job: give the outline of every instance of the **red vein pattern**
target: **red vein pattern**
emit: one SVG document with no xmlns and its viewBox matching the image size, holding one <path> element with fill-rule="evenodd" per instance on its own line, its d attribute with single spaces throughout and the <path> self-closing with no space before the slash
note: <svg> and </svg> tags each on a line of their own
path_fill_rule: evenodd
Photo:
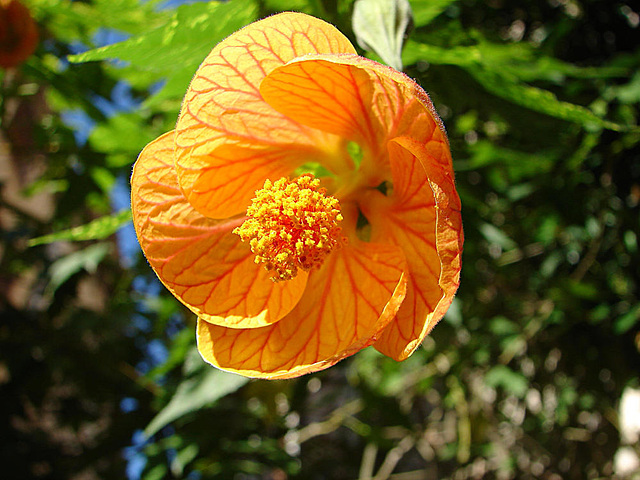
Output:
<svg viewBox="0 0 640 480">
<path fill-rule="evenodd" d="M 372 239 L 387 238 L 402 248 L 407 258 L 410 274 L 407 296 L 396 317 L 383 332 L 374 348 L 397 360 L 404 360 L 413 353 L 447 310 L 459 285 L 463 236 L 460 212 L 460 202 L 449 170 L 441 167 L 446 161 L 438 161 L 430 156 L 425 146 L 407 137 L 400 137 L 389 143 L 390 156 L 394 182 L 394 202 L 389 207 L 369 212 L 372 216 L 381 215 L 388 221 L 372 222 L 377 228 L 372 231 Z"/>
<path fill-rule="evenodd" d="M 270 378 L 288 378 L 326 368 L 370 344 L 393 317 L 405 296 L 407 279 L 404 273 L 406 265 L 402 251 L 395 246 L 366 243 L 348 246 L 331 255 L 319 270 L 310 272 L 306 292 L 292 312 L 274 325 L 258 329 L 234 330 L 217 327 L 205 322 L 198 322 L 198 347 L 204 358 L 214 366 L 246 375 Z"/>
<path fill-rule="evenodd" d="M 355 55 L 309 55 L 277 68 L 263 80 L 260 88 L 263 98 L 275 109 L 301 124 L 319 129 L 359 143 L 371 152 L 373 157 L 378 159 L 380 154 L 386 156 L 386 142 L 397 136 L 407 135 L 419 142 L 429 145 L 434 154 L 434 158 L 441 158 L 443 148 L 449 150 L 444 129 L 435 112 L 428 96 L 421 88 L 402 73 Z"/>
<path fill-rule="evenodd" d="M 339 139 L 289 119 L 264 102 L 258 88 L 262 80 L 275 68 L 301 55 L 312 53 L 355 53 L 353 47 L 343 35 L 333 27 L 310 16 L 301 21 L 300 15 L 287 13 L 267 18 L 235 33 L 215 47 L 200 67 L 187 92 L 176 128 L 176 167 L 181 187 L 190 203 L 204 215 L 214 218 L 221 218 L 240 213 L 245 209 L 255 190 L 261 186 L 265 178 L 275 174 L 287 174 L 303 163 L 315 160 L 333 150 Z M 228 187 L 235 192 L 232 196 L 224 188 L 228 177 L 236 172 L 236 165 L 228 163 L 237 153 L 243 161 L 245 169 L 255 173 Z M 268 166 L 262 159 L 268 157 Z"/>
<path fill-rule="evenodd" d="M 406 75 L 358 56 L 346 38 L 330 25 L 303 14 L 285 13 L 251 24 L 217 45 L 200 67 L 186 95 L 176 130 L 149 144 L 138 158 L 132 177 L 132 208 L 139 241 L 152 267 L 169 290 L 199 316 L 197 331 L 198 349 L 205 360 L 219 368 L 252 377 L 288 378 L 323 369 L 369 345 L 394 359 L 403 360 L 413 352 L 449 307 L 459 283 L 463 235 L 460 217 L 460 202 L 455 189 L 447 135 L 426 93 Z M 274 283 L 269 280 L 270 274 L 256 264 L 249 248 L 231 231 L 243 222 L 245 209 L 265 180 L 289 176 L 300 165 L 316 161 L 330 173 L 320 181 L 341 204 L 344 245 L 325 258 L 323 265 L 290 280 Z M 361 162 L 353 161 L 350 140 L 360 144 Z M 371 229 L 357 230 L 361 213 L 366 217 Z"/>
<path fill-rule="evenodd" d="M 251 251 L 231 230 L 242 223 L 242 218 L 217 221 L 204 217 L 194 210 L 181 193 L 172 163 L 173 132 L 169 132 L 147 146 L 139 156 L 132 179 L 132 208 L 138 239 L 151 265 L 167 288 L 202 319 L 215 324 L 221 324 L 231 328 L 256 328 L 276 322 L 293 308 L 303 293 L 307 275 L 303 273 L 285 285 L 272 282 L 265 270 L 254 263 Z"/>
</svg>

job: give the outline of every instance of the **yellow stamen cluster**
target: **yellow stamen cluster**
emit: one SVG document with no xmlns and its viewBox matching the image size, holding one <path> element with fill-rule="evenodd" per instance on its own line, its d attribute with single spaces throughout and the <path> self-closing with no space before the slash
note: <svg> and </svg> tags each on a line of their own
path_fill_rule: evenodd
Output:
<svg viewBox="0 0 640 480">
<path fill-rule="evenodd" d="M 311 174 L 305 174 L 293 180 L 282 178 L 274 182 L 266 180 L 262 189 L 256 191 L 256 196 L 247 210 L 247 220 L 233 231 L 244 241 L 249 241 L 252 252 L 256 254 L 255 263 L 265 263 L 265 268 L 272 273 L 273 281 L 288 280 L 296 276 L 299 268 L 306 271 L 321 265 L 327 255 L 342 243 L 341 230 L 337 224 L 343 220 L 338 200 L 331 196 L 326 195 L 326 190 L 320 187 L 320 181 Z"/>
</svg>

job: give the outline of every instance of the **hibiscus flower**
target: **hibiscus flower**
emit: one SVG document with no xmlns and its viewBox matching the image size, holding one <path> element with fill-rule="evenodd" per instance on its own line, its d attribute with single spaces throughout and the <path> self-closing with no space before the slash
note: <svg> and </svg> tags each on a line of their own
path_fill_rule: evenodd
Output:
<svg viewBox="0 0 640 480">
<path fill-rule="evenodd" d="M 165 286 L 198 317 L 197 344 L 202 357 L 215 367 L 250 377 L 288 378 L 323 369 L 370 345 L 396 360 L 407 359 L 446 312 L 458 287 L 463 236 L 450 152 L 444 128 L 424 90 L 404 74 L 357 55 L 347 38 L 331 25 L 301 13 L 281 13 L 249 25 L 218 44 L 200 66 L 186 94 L 175 130 L 151 142 L 138 157 L 132 176 L 132 211 L 138 238 L 147 259 Z"/>
</svg>

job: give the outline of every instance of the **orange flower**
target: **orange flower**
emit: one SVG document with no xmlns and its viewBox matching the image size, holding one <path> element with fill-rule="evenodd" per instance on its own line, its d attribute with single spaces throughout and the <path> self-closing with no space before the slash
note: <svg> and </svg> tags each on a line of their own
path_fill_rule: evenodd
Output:
<svg viewBox="0 0 640 480">
<path fill-rule="evenodd" d="M 282 13 L 251 24 L 218 44 L 200 67 L 187 92 L 176 129 L 151 142 L 139 156 L 132 177 L 132 210 L 138 237 L 149 262 L 165 286 L 199 317 L 197 328 L 198 349 L 205 360 L 218 368 L 252 377 L 288 378 L 323 369 L 369 345 L 401 361 L 413 352 L 446 311 L 458 286 L 462 240 L 459 197 L 455 191 L 450 153 L 444 129 L 426 93 L 404 74 L 356 55 L 353 45 L 332 25 L 300 13 Z"/>
<path fill-rule="evenodd" d="M 36 26 L 27 8 L 16 0 L 0 0 L 0 67 L 7 68 L 17 66 L 29 57 L 35 50 L 38 40 L 38 34 Z"/>
</svg>

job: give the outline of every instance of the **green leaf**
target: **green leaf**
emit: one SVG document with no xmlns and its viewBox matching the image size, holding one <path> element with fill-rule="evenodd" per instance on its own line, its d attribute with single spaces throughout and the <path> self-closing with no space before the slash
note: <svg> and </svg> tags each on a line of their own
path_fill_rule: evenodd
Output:
<svg viewBox="0 0 640 480">
<path fill-rule="evenodd" d="M 228 394 L 232 393 L 248 382 L 246 377 L 225 372 L 211 367 L 199 368 L 197 374 L 183 381 L 178 387 L 174 395 L 169 402 L 151 421 L 144 431 L 145 435 L 149 438 L 165 426 L 189 413 L 196 411 L 209 405 Z"/>
<path fill-rule="evenodd" d="M 552 92 L 526 84 L 523 80 L 558 79 L 569 73 L 575 76 L 580 76 L 582 70 L 556 60 L 537 59 L 529 47 L 519 45 L 498 45 L 483 41 L 476 45 L 444 48 L 422 43 L 408 42 L 404 51 L 403 60 L 407 66 L 423 60 L 435 64 L 454 65 L 462 68 L 470 74 L 488 91 L 499 97 L 531 110 L 587 127 L 607 128 L 613 130 L 626 130 L 624 126 L 605 120 L 586 107 L 559 100 Z M 588 69 L 583 76 L 599 76 L 606 77 L 625 73 L 620 69 Z M 537 69 L 530 65 L 538 65 Z"/>
<path fill-rule="evenodd" d="M 156 379 L 166 374 L 174 368 L 184 363 L 187 356 L 193 349 L 195 337 L 191 329 L 186 328 L 181 330 L 173 337 L 168 356 L 164 362 L 158 365 L 148 372 L 146 376 L 151 379 Z M 160 318 L 166 318 L 175 313 L 176 302 L 171 298 L 159 296 L 145 299 L 145 306 L 152 311 L 157 312 Z M 169 304 L 174 309 L 170 314 L 163 314 L 162 311 L 165 304 Z"/>
<path fill-rule="evenodd" d="M 184 472 L 186 468 L 198 455 L 199 451 L 199 447 L 197 443 L 191 443 L 178 451 L 175 457 L 171 463 L 171 470 L 174 476 L 178 478 L 182 477 Z"/>
<path fill-rule="evenodd" d="M 479 228 L 480 232 L 485 238 L 489 243 L 498 245 L 505 250 L 509 250 L 517 247 L 517 244 L 502 231 L 493 225 L 488 223 L 483 223 Z"/>
<path fill-rule="evenodd" d="M 621 67 L 579 67 L 548 56 L 541 56 L 538 51 L 532 45 L 525 43 L 499 44 L 490 42 L 482 38 L 477 38 L 475 44 L 466 46 L 453 46 L 445 48 L 429 44 L 412 41 L 406 43 L 403 53 L 403 60 L 406 66 L 420 61 L 424 61 L 434 64 L 459 66 L 464 68 L 480 66 L 487 70 L 509 76 L 524 82 L 528 82 L 541 80 L 559 84 L 563 82 L 566 77 L 585 79 L 589 78 L 604 79 L 615 77 L 625 78 L 629 73 L 629 69 Z"/>
<path fill-rule="evenodd" d="M 510 80 L 499 74 L 478 68 L 467 69 L 485 89 L 497 96 L 529 109 L 557 118 L 587 127 L 595 126 L 619 131 L 625 129 L 625 127 L 599 117 L 586 107 L 559 100 L 552 92 Z"/>
<path fill-rule="evenodd" d="M 493 142 L 486 140 L 481 140 L 468 147 L 472 156 L 467 160 L 459 162 L 458 169 L 462 171 L 465 170 L 476 170 L 493 165 L 503 165 L 507 167 L 510 179 L 516 181 L 520 181 L 525 178 L 533 178 L 552 169 L 557 162 L 557 152 L 550 150 L 543 150 L 533 153 L 524 152 L 517 150 L 498 147 Z"/>
<path fill-rule="evenodd" d="M 89 137 L 89 142 L 92 147 L 98 151 L 111 154 L 116 153 L 124 153 L 139 152 L 154 138 L 148 129 L 141 129 L 140 127 L 143 121 L 142 117 L 136 113 L 119 113 L 107 119 L 107 121 L 96 126 L 91 133 Z"/>
<path fill-rule="evenodd" d="M 637 71 L 626 85 L 614 86 L 609 87 L 609 95 L 613 95 L 621 102 L 627 104 L 635 104 L 640 103 L 640 71 Z"/>
<path fill-rule="evenodd" d="M 34 238 L 29 241 L 29 246 L 33 246 L 51 243 L 57 241 L 79 241 L 103 239 L 111 235 L 127 223 L 131 221 L 131 210 L 123 210 L 115 214 L 101 217 L 86 224 L 66 230 L 43 236 Z"/>
<path fill-rule="evenodd" d="M 180 6 L 166 24 L 154 30 L 119 43 L 110 45 L 67 57 L 71 62 L 78 63 L 109 59 L 117 59 L 128 62 L 133 66 L 142 70 L 153 71 L 170 79 L 179 79 L 178 86 L 174 85 L 174 94 L 183 95 L 197 68 L 214 46 L 227 36 L 256 19 L 257 7 L 255 0 L 233 0 L 226 2 L 202 2 Z"/>
<path fill-rule="evenodd" d="M 405 34 L 411 18 L 411 7 L 408 0 L 355 0 L 352 20 L 354 33 L 359 44 L 363 49 L 373 51 L 388 65 L 398 70 L 402 70 L 402 64 L 401 53 Z"/>
<path fill-rule="evenodd" d="M 143 2 L 136 0 L 94 0 L 90 2 L 78 2 L 66 0 L 30 0 L 28 4 L 35 18 L 46 24 L 47 32 L 52 32 L 56 39 L 72 42 L 82 38 L 88 33 L 92 33 L 99 29 L 111 29 L 134 34 L 154 28 L 167 16 L 167 12 L 156 9 L 161 0 L 151 0 Z"/>
<path fill-rule="evenodd" d="M 629 252 L 635 253 L 638 249 L 638 240 L 637 235 L 634 231 L 628 230 L 623 234 L 623 241 L 626 248 Z"/>
<path fill-rule="evenodd" d="M 490 320 L 489 324 L 489 328 L 494 335 L 500 336 L 504 336 L 511 335 L 515 334 L 519 332 L 519 328 L 517 324 L 511 320 L 503 316 L 497 316 Z"/>
<path fill-rule="evenodd" d="M 92 179 L 95 183 L 102 191 L 104 194 L 108 195 L 111 191 L 116 181 L 116 177 L 112 171 L 104 167 L 100 166 L 96 166 L 91 168 L 89 173 Z"/>
<path fill-rule="evenodd" d="M 521 374 L 512 370 L 504 365 L 497 365 L 488 371 L 485 377 L 485 383 L 492 388 L 501 387 L 507 392 L 521 398 L 526 394 L 528 387 L 528 380 Z"/>
<path fill-rule="evenodd" d="M 619 335 L 625 333 L 631 329 L 634 325 L 640 321 L 640 304 L 634 307 L 626 313 L 618 318 L 615 322 L 613 329 L 615 333 Z"/>
<path fill-rule="evenodd" d="M 276 12 L 281 11 L 292 11 L 304 13 L 321 18 L 327 18 L 327 13 L 322 0 L 264 0 L 264 5 L 267 10 Z"/>
<path fill-rule="evenodd" d="M 166 465 L 162 464 L 158 464 L 151 468 L 148 472 L 144 477 L 144 480 L 162 480 L 167 478 L 167 474 L 168 470 Z"/>
<path fill-rule="evenodd" d="M 363 152 L 361 146 L 355 142 L 351 141 L 347 143 L 346 148 L 348 153 L 353 161 L 356 168 L 360 167 L 363 157 Z"/>
<path fill-rule="evenodd" d="M 162 88 L 151 97 L 144 102 L 144 106 L 150 108 L 160 107 L 166 102 L 170 104 L 175 102 L 178 99 L 177 105 L 172 106 L 177 112 L 181 101 L 192 78 L 197 67 L 191 69 L 179 69 L 172 73 L 166 74 L 167 78 Z"/>
<path fill-rule="evenodd" d="M 76 273 L 82 270 L 92 273 L 96 272 L 97 267 L 104 257 L 108 254 L 111 246 L 107 243 L 99 243 L 90 246 L 82 250 L 74 252 L 61 258 L 53 263 L 49 270 L 50 282 L 46 289 L 51 293 L 55 292 L 60 286 Z"/>
<path fill-rule="evenodd" d="M 414 24 L 417 28 L 428 24 L 442 13 L 452 4 L 458 0 L 410 0 L 411 7 L 413 11 Z"/>
<path fill-rule="evenodd" d="M 459 46 L 444 48 L 424 43 L 415 42 L 410 40 L 406 44 L 403 53 L 402 58 L 404 65 L 412 65 L 419 61 L 423 61 L 435 64 L 460 66 L 461 67 L 480 63 L 481 59 L 480 52 L 477 47 Z"/>
</svg>

